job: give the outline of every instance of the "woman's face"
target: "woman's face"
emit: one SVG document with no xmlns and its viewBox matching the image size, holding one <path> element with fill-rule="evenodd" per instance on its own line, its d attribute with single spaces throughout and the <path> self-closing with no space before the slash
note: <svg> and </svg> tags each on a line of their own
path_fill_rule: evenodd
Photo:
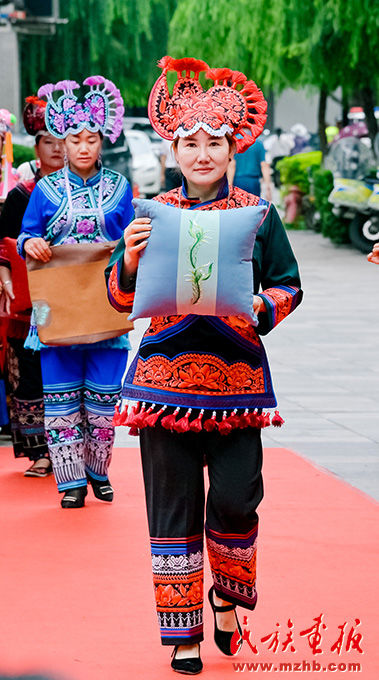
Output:
<svg viewBox="0 0 379 680">
<path fill-rule="evenodd" d="M 70 134 L 66 137 L 65 142 L 67 157 L 70 165 L 74 171 L 87 173 L 94 169 L 101 151 L 102 140 L 98 132 L 94 133 L 84 128 L 79 134 Z"/>
<path fill-rule="evenodd" d="M 223 177 L 227 170 L 229 161 L 233 154 L 226 136 L 220 137 L 214 137 L 201 129 L 189 137 L 179 138 L 175 153 L 176 158 L 182 173 L 189 183 L 203 188 L 213 185 Z"/>
<path fill-rule="evenodd" d="M 50 173 L 62 168 L 64 161 L 64 145 L 63 140 L 58 139 L 49 133 L 48 135 L 42 135 L 39 140 L 36 146 L 36 153 L 40 161 L 42 173 Z"/>
</svg>

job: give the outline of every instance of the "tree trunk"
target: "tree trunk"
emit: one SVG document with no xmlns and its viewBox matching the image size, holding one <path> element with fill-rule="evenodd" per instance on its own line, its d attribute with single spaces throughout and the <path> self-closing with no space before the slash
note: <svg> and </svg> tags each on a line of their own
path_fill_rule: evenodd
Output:
<svg viewBox="0 0 379 680">
<path fill-rule="evenodd" d="M 345 91 L 343 91 L 342 100 L 342 127 L 346 127 L 349 123 L 348 115 L 349 109 L 349 99 Z"/>
<path fill-rule="evenodd" d="M 322 88 L 320 91 L 319 103 L 318 114 L 318 131 L 320 142 L 320 147 L 322 154 L 323 159 L 326 155 L 328 150 L 327 140 L 325 131 L 326 125 L 326 109 L 327 99 L 328 95 L 326 90 Z"/>
<path fill-rule="evenodd" d="M 361 94 L 362 102 L 363 107 L 366 118 L 366 122 L 369 134 L 373 144 L 376 135 L 378 132 L 378 126 L 377 121 L 374 114 L 374 108 L 376 104 L 374 91 L 371 87 L 367 86 L 367 87 L 362 88 L 360 94 Z"/>
</svg>

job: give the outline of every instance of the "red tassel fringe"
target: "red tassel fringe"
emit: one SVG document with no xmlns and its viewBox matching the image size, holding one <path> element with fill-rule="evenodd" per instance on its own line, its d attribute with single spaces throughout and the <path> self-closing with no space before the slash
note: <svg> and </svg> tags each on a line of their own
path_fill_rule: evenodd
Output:
<svg viewBox="0 0 379 680">
<path fill-rule="evenodd" d="M 216 413 L 216 411 L 213 411 L 211 419 L 206 420 L 203 425 L 204 429 L 209 432 L 212 431 L 217 428 Z"/>
<path fill-rule="evenodd" d="M 187 432 L 190 430 L 189 421 L 189 417 L 192 411 L 191 407 L 190 409 L 188 409 L 184 417 L 175 422 L 174 426 L 174 430 L 179 433 L 182 433 Z"/>
<path fill-rule="evenodd" d="M 232 429 L 232 425 L 228 422 L 227 416 L 227 412 L 225 410 L 223 413 L 222 420 L 218 425 L 218 429 L 221 435 L 225 435 L 229 434 Z"/>
<path fill-rule="evenodd" d="M 176 417 L 180 410 L 180 407 L 177 407 L 174 412 L 174 413 L 164 417 L 161 421 L 161 425 L 166 429 L 174 430 L 175 428 L 176 421 Z"/>
<path fill-rule="evenodd" d="M 285 423 L 284 419 L 280 416 L 279 412 L 276 410 L 271 422 L 271 424 L 275 427 L 280 427 Z"/>
<path fill-rule="evenodd" d="M 200 409 L 199 416 L 190 422 L 190 417 L 193 409 L 189 407 L 183 417 L 176 419 L 182 407 L 176 407 L 173 413 L 166 416 L 161 417 L 168 406 L 164 405 L 154 413 L 157 404 L 152 404 L 146 411 L 146 403 L 139 402 L 128 411 L 128 406 L 120 412 L 120 402 L 116 405 L 112 423 L 113 427 L 123 425 L 130 427 L 129 435 L 137 436 L 140 430 L 147 426 L 154 427 L 160 418 L 161 426 L 167 429 L 180 433 L 189 432 L 199 432 L 203 429 L 209 432 L 217 430 L 223 435 L 227 435 L 234 429 L 243 429 L 250 427 L 263 429 L 268 426 L 281 427 L 285 422 L 277 410 L 271 420 L 269 412 L 260 412 L 256 409 L 250 412 L 247 408 L 239 416 L 235 408 L 228 417 L 227 411 L 223 411 L 221 422 L 217 422 L 217 411 L 213 411 L 211 418 L 203 422 L 204 409 Z"/>
<path fill-rule="evenodd" d="M 201 410 L 198 417 L 189 424 L 190 430 L 196 432 L 197 432 L 201 431 L 203 427 L 202 424 L 202 420 L 204 412 L 204 409 L 201 409 Z"/>
</svg>

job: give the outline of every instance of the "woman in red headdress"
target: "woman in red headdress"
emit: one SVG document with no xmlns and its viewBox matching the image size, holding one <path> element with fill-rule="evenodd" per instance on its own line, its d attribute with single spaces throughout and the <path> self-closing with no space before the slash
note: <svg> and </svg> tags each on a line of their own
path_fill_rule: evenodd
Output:
<svg viewBox="0 0 379 680">
<path fill-rule="evenodd" d="M 221 652 L 229 656 L 235 654 L 242 645 L 241 631 L 235 611 L 237 604 L 253 611 L 256 604 L 256 557 L 258 522 L 257 508 L 263 496 L 261 428 L 270 424 L 270 415 L 261 408 L 276 405 L 266 355 L 260 339 L 298 306 L 302 296 L 298 267 L 279 216 L 271 203 L 227 183 L 227 170 L 235 151 L 244 152 L 262 132 L 266 117 L 266 103 L 258 87 L 241 73 L 225 69 L 211 69 L 203 62 L 193 59 L 175 60 L 167 56 L 159 62 L 163 72 L 153 88 L 149 103 L 149 118 L 158 134 L 173 141 L 173 149 L 184 178 L 182 186 L 156 198 L 159 202 L 190 210 L 215 210 L 259 206 L 263 215 L 253 253 L 254 285 L 254 309 L 259 322 L 256 328 L 240 317 L 174 316 L 153 318 L 125 380 L 123 397 L 140 401 L 122 420 L 135 432 L 139 430 L 150 534 L 156 604 L 163 645 L 175 645 L 171 666 L 176 671 L 193 675 L 201 671 L 200 644 L 203 638 L 203 554 L 204 508 L 206 504 L 205 533 L 213 584 L 208 596 L 214 615 L 214 639 Z M 151 228 L 147 217 L 131 221 L 109 264 L 108 294 L 113 305 L 121 311 L 131 311 L 138 260 L 148 241 Z M 167 71 L 177 71 L 178 79 L 170 96 L 166 78 Z M 203 472 L 204 458 L 208 466 L 209 490 L 205 499 Z M 199 82 L 201 71 L 215 84 L 205 91 Z M 282 420 L 276 411 L 271 424 L 280 425 Z M 194 403 L 204 404 L 204 409 L 193 408 Z"/>
<path fill-rule="evenodd" d="M 39 167 L 32 179 L 22 181 L 7 195 L 0 217 L 0 279 L 5 310 L 10 317 L 7 334 L 8 338 L 8 375 L 11 388 L 11 434 L 15 458 L 27 457 L 33 464 L 25 471 L 24 476 L 35 477 L 45 477 L 52 473 L 44 427 L 44 413 L 40 357 L 40 353 L 24 347 L 24 342 L 29 330 L 31 310 L 18 307 L 16 317 L 12 312 L 11 307 L 14 300 L 14 273 L 8 256 L 11 243 L 8 239 L 14 239 L 14 251 L 16 252 L 16 240 L 20 234 L 22 221 L 31 195 L 39 180 L 44 176 L 57 170 L 63 166 L 64 156 L 63 143 L 48 132 L 45 125 L 45 111 L 46 103 L 36 97 L 27 97 L 23 115 L 23 121 L 26 131 L 35 138 L 35 152 L 39 162 Z M 7 245 L 1 240 L 7 237 Z"/>
</svg>

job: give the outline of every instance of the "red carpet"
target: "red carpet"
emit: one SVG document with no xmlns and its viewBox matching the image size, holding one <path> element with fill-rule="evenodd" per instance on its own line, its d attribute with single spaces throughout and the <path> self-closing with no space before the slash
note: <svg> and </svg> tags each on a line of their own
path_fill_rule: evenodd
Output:
<svg viewBox="0 0 379 680">
<path fill-rule="evenodd" d="M 116 489 L 116 498 L 112 506 L 97 501 L 89 491 L 86 508 L 78 511 L 61 511 L 54 480 L 26 479 L 21 474 L 28 461 L 14 460 L 9 448 L 0 450 L 1 576 L 0 673 L 42 672 L 58 674 L 64 680 L 160 680 L 175 677 L 169 666 L 170 648 L 161 648 L 156 623 L 151 581 L 149 548 L 138 449 L 115 449 L 111 478 Z M 258 605 L 255 613 L 240 612 L 240 621 L 247 614 L 246 629 L 260 654 L 255 655 L 246 642 L 241 653 L 232 660 L 222 656 L 213 645 L 211 614 L 206 606 L 206 641 L 201 648 L 205 669 L 202 676 L 211 680 L 232 679 L 243 664 L 271 664 L 278 677 L 297 678 L 299 672 L 321 672 L 321 667 L 334 677 L 350 676 L 349 664 L 361 664 L 360 678 L 375 680 L 379 675 L 378 604 L 379 504 L 285 449 L 266 449 L 265 454 L 265 499 L 260 508 L 261 522 L 258 555 Z M 312 627 L 322 613 L 325 626 L 319 646 L 323 653 L 313 653 L 306 635 L 299 634 Z M 357 618 L 361 621 L 356 630 L 364 639 L 354 638 L 364 652 L 346 649 L 348 635 Z M 346 621 L 340 655 L 330 652 Z M 259 677 L 267 676 L 268 668 L 249 665 L 244 668 Z M 275 640 L 260 641 L 279 631 L 279 646 L 276 652 L 268 645 Z M 291 629 L 295 652 L 282 649 Z M 280 663 L 293 665 L 281 669 Z"/>
</svg>

